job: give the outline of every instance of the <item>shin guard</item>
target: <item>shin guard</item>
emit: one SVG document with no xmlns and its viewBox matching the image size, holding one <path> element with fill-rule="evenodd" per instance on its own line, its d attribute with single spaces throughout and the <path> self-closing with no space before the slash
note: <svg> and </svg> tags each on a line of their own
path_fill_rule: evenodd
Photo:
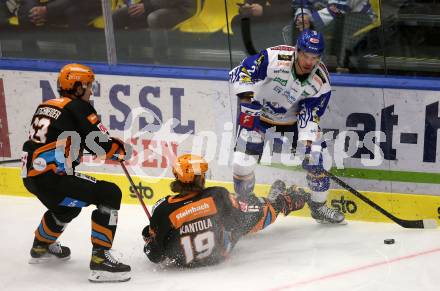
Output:
<svg viewBox="0 0 440 291">
<path fill-rule="evenodd" d="M 52 211 L 48 210 L 43 216 L 39 226 L 35 231 L 34 245 L 43 244 L 51 244 L 55 242 L 64 230 L 67 224 L 60 221 L 56 218 Z"/>
<path fill-rule="evenodd" d="M 251 174 L 247 176 L 240 176 L 234 175 L 233 177 L 234 189 L 239 199 L 245 199 L 253 192 L 255 184 L 255 176 L 253 172 L 252 174 Z"/>
<path fill-rule="evenodd" d="M 92 224 L 91 241 L 94 248 L 107 249 L 111 249 L 113 241 L 117 226 L 117 210 L 105 207 L 106 206 L 99 206 L 99 208 L 93 211 L 92 216 Z"/>
</svg>

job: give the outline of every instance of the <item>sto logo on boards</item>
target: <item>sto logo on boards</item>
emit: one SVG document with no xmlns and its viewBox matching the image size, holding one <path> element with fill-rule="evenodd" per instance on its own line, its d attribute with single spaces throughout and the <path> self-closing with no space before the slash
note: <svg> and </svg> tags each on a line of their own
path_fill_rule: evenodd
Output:
<svg viewBox="0 0 440 291">
<path fill-rule="evenodd" d="M 340 199 L 335 199 L 331 200 L 331 206 L 335 208 L 339 211 L 343 213 L 348 213 L 352 214 L 356 213 L 358 208 L 355 202 L 350 200 L 346 200 L 343 195 L 342 195 Z"/>
<path fill-rule="evenodd" d="M 142 184 L 140 181 L 138 185 L 135 185 L 135 187 L 138 191 L 142 198 L 150 199 L 154 196 L 154 192 L 152 188 L 147 186 L 142 185 Z M 137 198 L 135 193 L 135 189 L 133 189 L 133 185 L 129 187 L 130 197 L 133 198 Z"/>
</svg>

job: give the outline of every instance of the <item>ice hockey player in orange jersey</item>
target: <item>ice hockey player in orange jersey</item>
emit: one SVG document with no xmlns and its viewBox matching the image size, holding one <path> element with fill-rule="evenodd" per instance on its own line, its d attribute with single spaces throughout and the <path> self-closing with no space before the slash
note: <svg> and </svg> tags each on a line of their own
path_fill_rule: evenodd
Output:
<svg viewBox="0 0 440 291">
<path fill-rule="evenodd" d="M 227 258 L 240 238 L 248 233 L 260 231 L 274 222 L 280 212 L 287 216 L 291 211 L 300 210 L 310 198 L 310 194 L 300 188 L 293 186 L 287 189 L 283 181 L 276 181 L 272 186 L 268 198 L 257 197 L 253 195 L 245 201 L 240 201 L 224 187 L 211 187 L 205 188 L 205 174 L 208 169 L 208 164 L 201 156 L 186 154 L 177 158 L 172 168 L 176 179 L 170 184 L 171 191 L 175 193 L 160 200 L 155 204 L 150 224 L 143 229 L 142 235 L 145 241 L 144 251 L 151 262 L 158 263 L 163 262 L 174 266 L 185 267 L 192 267 L 209 265 L 217 263 Z"/>
</svg>

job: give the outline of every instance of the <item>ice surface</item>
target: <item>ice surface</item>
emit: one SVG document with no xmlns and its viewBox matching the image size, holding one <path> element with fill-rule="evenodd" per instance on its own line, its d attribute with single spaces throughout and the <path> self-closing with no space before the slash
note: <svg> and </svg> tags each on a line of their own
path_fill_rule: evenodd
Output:
<svg viewBox="0 0 440 291">
<path fill-rule="evenodd" d="M 309 218 L 281 217 L 264 231 L 246 237 L 239 242 L 228 261 L 216 266 L 189 270 L 166 270 L 147 261 L 142 252 L 143 243 L 140 233 L 147 220 L 140 205 L 123 205 L 119 217 L 119 224 L 114 245 L 115 249 L 123 254 L 122 260 L 132 266 L 132 280 L 126 283 L 94 284 L 87 281 L 91 247 L 90 238 L 90 215 L 93 207 L 86 208 L 70 225 L 59 240 L 72 249 L 72 260 L 51 265 L 31 265 L 27 263 L 35 229 L 39 223 L 45 208 L 35 199 L 0 196 L 0 230 L 1 234 L 0 261 L 0 290 L 82 290 L 149 290 L 153 291 L 168 290 L 332 290 L 439 290 L 440 280 L 438 263 L 440 259 L 440 230 L 434 229 L 424 230 L 404 229 L 395 224 L 351 222 L 344 226 L 319 225 Z M 396 243 L 388 246 L 382 242 L 387 238 L 394 238 Z"/>
</svg>

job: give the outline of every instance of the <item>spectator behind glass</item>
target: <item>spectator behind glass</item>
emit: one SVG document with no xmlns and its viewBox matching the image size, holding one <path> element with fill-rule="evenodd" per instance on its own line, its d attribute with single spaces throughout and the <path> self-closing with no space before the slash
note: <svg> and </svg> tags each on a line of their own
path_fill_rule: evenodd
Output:
<svg viewBox="0 0 440 291">
<path fill-rule="evenodd" d="M 233 33 L 239 35 L 241 32 L 241 20 L 246 18 L 250 19 L 250 27 L 253 40 L 257 49 L 264 47 L 270 47 L 282 42 L 282 35 L 281 31 L 285 25 L 291 21 L 291 14 L 290 0 L 245 0 L 244 4 L 237 4 L 239 7 L 239 16 L 232 19 L 232 29 Z"/>
<path fill-rule="evenodd" d="M 125 0 L 126 6 L 117 9 L 113 14 L 113 21 L 115 29 L 134 28 L 140 28 L 167 29 L 173 28 L 176 25 L 194 15 L 196 11 L 196 0 Z"/>
<path fill-rule="evenodd" d="M 10 26 L 9 19 L 14 16 L 16 16 L 17 11 L 19 5 L 18 0 L 0 0 L 0 29 L 9 27 Z"/>
<path fill-rule="evenodd" d="M 248 0 L 242 5 L 240 5 L 239 12 L 239 14 L 243 17 L 259 17 L 263 15 L 263 7 L 266 6 L 266 1 L 256 1 Z"/>
<path fill-rule="evenodd" d="M 56 25 L 67 26 L 70 28 L 82 28 L 87 27 L 90 21 L 102 14 L 101 0 L 21 0 L 21 4 L 18 13 L 20 26 L 28 28 L 39 26 L 47 26 Z"/>
<path fill-rule="evenodd" d="M 328 53 L 336 56 L 336 72 L 349 72 L 350 63 L 349 58 L 361 38 L 355 37 L 355 33 L 367 25 L 376 21 L 377 17 L 368 0 L 297 0 L 293 0 L 292 3 L 294 10 L 294 28 L 296 28 L 296 33 L 308 28 L 319 30 L 325 34 L 329 33 L 333 36 L 329 48 Z"/>
<path fill-rule="evenodd" d="M 269 21 L 271 22 L 283 20 L 288 17 L 289 13 L 286 13 L 289 8 L 288 4 L 289 2 L 285 0 L 245 0 L 244 4 L 236 4 L 240 6 L 239 11 L 239 15 L 242 17 L 247 17 L 252 18 L 255 23 L 261 23 Z"/>
<path fill-rule="evenodd" d="M 342 16 L 347 13 L 353 12 L 366 13 L 370 18 L 373 23 L 377 17 L 368 0 L 331 0 L 327 1 L 313 0 L 294 0 L 293 5 L 295 10 L 294 21 L 297 29 L 301 31 L 309 28 L 313 25 L 319 30 L 328 25 L 337 17 Z"/>
</svg>

